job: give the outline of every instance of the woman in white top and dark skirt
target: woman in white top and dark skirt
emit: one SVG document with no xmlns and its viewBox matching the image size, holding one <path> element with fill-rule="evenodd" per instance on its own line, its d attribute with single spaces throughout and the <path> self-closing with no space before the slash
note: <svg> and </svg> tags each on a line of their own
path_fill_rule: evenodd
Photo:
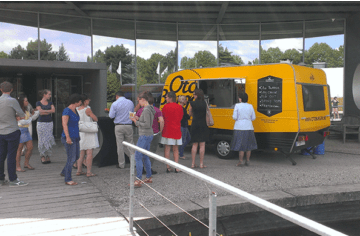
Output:
<svg viewBox="0 0 360 236">
<path fill-rule="evenodd" d="M 257 149 L 257 144 L 254 133 L 254 129 L 252 121 L 256 119 L 255 113 L 252 105 L 247 103 L 248 99 L 248 95 L 245 93 L 239 93 L 239 102 L 235 106 L 233 114 L 233 118 L 235 121 L 233 138 L 230 146 L 232 151 L 239 151 L 239 162 L 236 166 L 244 166 L 243 157 L 246 152 L 246 160 L 245 165 L 249 166 L 250 162 L 251 150 Z"/>
</svg>

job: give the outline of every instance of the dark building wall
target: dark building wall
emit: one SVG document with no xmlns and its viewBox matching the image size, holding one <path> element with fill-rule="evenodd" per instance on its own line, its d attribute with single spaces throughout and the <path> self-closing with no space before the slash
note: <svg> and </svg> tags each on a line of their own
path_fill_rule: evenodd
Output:
<svg viewBox="0 0 360 236">
<path fill-rule="evenodd" d="M 97 70 L 99 71 L 89 73 L 85 76 L 84 77 L 84 92 L 90 95 L 91 101 L 90 105 L 95 115 L 99 117 L 101 116 L 105 116 L 106 114 L 104 110 L 106 108 L 107 104 L 107 70 Z"/>
<path fill-rule="evenodd" d="M 356 69 L 360 62 L 360 25 L 359 27 L 360 19 L 360 14 L 354 14 L 349 16 L 346 20 L 345 53 L 345 60 L 344 93 L 344 107 L 345 115 L 353 115 L 360 116 L 360 71 L 356 76 L 355 73 Z"/>
</svg>

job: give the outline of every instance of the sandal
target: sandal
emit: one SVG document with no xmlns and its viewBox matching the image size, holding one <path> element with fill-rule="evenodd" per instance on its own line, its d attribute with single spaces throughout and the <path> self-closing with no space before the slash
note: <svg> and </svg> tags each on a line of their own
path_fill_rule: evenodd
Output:
<svg viewBox="0 0 360 236">
<path fill-rule="evenodd" d="M 87 177 L 93 177 L 97 175 L 93 173 L 92 173 L 86 174 Z"/>
<path fill-rule="evenodd" d="M 87 174 L 84 172 L 78 172 L 77 171 L 76 176 L 85 175 Z"/>
<path fill-rule="evenodd" d="M 15 170 L 18 172 L 25 172 L 27 170 L 22 169 L 18 170 L 18 169 Z"/>
<path fill-rule="evenodd" d="M 134 187 L 138 188 L 142 186 L 141 184 L 142 184 L 140 180 L 135 180 L 134 185 Z"/>
<path fill-rule="evenodd" d="M 32 170 L 36 169 L 29 165 L 23 167 L 26 168 L 30 170 Z"/>
<path fill-rule="evenodd" d="M 73 165 L 72 167 L 73 169 L 77 169 L 77 166 Z"/>
<path fill-rule="evenodd" d="M 152 178 L 151 176 L 150 178 L 146 178 L 142 181 L 145 183 L 153 183 Z"/>
<path fill-rule="evenodd" d="M 250 161 L 246 161 L 245 164 L 246 166 L 250 166 Z"/>
<path fill-rule="evenodd" d="M 47 162 L 45 157 L 41 157 L 41 163 L 44 164 L 48 164 L 48 162 Z"/>
<path fill-rule="evenodd" d="M 171 168 L 167 168 L 166 173 L 169 173 L 173 171 L 173 169 Z"/>
<path fill-rule="evenodd" d="M 235 165 L 237 166 L 240 167 L 238 166 L 243 167 L 244 165 L 244 163 L 242 162 L 240 162 Z"/>
<path fill-rule="evenodd" d="M 76 185 L 79 183 L 72 181 L 68 182 L 65 182 L 66 185 Z"/>
<path fill-rule="evenodd" d="M 186 157 L 184 156 L 179 158 L 182 158 L 180 159 L 186 160 Z"/>
<path fill-rule="evenodd" d="M 206 168 L 208 167 L 203 164 L 200 164 L 200 168 Z"/>
<path fill-rule="evenodd" d="M 195 164 L 193 164 L 192 163 L 191 168 L 197 168 L 199 167 Z"/>
<path fill-rule="evenodd" d="M 178 173 L 183 171 L 175 169 L 175 173 Z"/>
</svg>

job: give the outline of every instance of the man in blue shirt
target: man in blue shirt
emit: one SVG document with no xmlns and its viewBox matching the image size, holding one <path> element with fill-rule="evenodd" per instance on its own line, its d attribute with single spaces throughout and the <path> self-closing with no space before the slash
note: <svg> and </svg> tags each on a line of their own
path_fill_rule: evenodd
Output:
<svg viewBox="0 0 360 236">
<path fill-rule="evenodd" d="M 20 135 L 21 133 L 18 126 L 16 116 L 23 118 L 25 117 L 25 114 L 21 108 L 17 100 L 11 97 L 10 94 L 13 90 L 13 85 L 9 82 L 4 82 L 0 84 L 0 88 L 2 95 L 0 98 L 0 186 L 5 184 L 4 164 L 7 157 L 7 163 L 9 179 L 9 187 L 14 187 L 25 186 L 29 184 L 21 181 L 17 178 L 16 171 L 16 155 L 20 139 Z"/>
<path fill-rule="evenodd" d="M 129 117 L 130 112 L 134 112 L 134 105 L 132 101 L 125 98 L 124 93 L 119 91 L 115 94 L 116 100 L 111 106 L 109 113 L 109 117 L 114 119 L 115 129 L 115 133 L 117 145 L 118 161 L 117 168 L 125 168 L 125 162 L 124 151 L 129 157 L 134 154 L 134 150 L 125 146 L 125 148 L 121 142 L 125 141 L 133 144 L 133 133 L 132 122 Z"/>
</svg>

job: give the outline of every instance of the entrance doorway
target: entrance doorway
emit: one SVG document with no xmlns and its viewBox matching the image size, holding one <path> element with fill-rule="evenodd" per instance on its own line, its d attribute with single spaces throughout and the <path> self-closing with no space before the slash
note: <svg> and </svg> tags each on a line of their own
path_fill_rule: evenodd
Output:
<svg viewBox="0 0 360 236">
<path fill-rule="evenodd" d="M 53 94 L 52 99 L 54 105 L 56 110 L 55 114 L 53 115 L 54 125 L 54 135 L 56 139 L 61 138 L 61 134 L 63 130 L 62 125 L 62 113 L 64 109 L 68 106 L 68 99 L 71 94 L 76 93 L 81 94 L 83 93 L 82 88 L 83 81 L 83 77 L 78 75 L 53 75 L 51 83 L 52 85 L 51 89 Z"/>
</svg>

